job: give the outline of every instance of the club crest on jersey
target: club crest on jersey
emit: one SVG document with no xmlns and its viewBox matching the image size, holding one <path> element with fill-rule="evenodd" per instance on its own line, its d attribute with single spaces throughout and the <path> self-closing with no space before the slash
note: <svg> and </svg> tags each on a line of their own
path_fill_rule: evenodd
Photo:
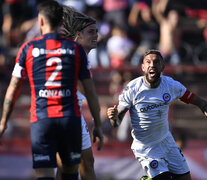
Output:
<svg viewBox="0 0 207 180">
<path fill-rule="evenodd" d="M 158 167 L 158 161 L 156 160 L 152 160 L 150 163 L 150 167 L 154 169 Z"/>
<path fill-rule="evenodd" d="M 171 97 L 169 93 L 164 93 L 163 95 L 163 99 L 165 102 L 169 102 L 171 99 Z"/>
</svg>

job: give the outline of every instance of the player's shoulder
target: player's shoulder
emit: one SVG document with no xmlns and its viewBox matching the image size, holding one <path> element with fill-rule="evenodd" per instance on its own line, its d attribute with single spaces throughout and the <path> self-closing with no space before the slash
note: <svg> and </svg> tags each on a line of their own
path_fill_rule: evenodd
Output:
<svg viewBox="0 0 207 180">
<path fill-rule="evenodd" d="M 33 39 L 23 42 L 23 43 L 20 47 L 18 53 L 19 54 L 23 53 L 21 52 L 27 53 L 27 50 L 32 46 L 34 42 L 40 40 L 38 39 L 42 39 L 42 36 L 38 36 L 40 37 L 37 37 Z"/>
<path fill-rule="evenodd" d="M 128 85 L 133 86 L 142 82 L 144 77 L 145 76 L 140 76 L 132 80 L 128 83 Z"/>
<path fill-rule="evenodd" d="M 174 89 L 174 88 L 183 86 L 180 82 L 173 78 L 168 76 L 161 76 L 162 80 L 162 83 L 164 87 L 170 87 Z"/>
<path fill-rule="evenodd" d="M 169 76 L 163 75 L 161 75 L 161 78 L 165 80 L 173 80 L 173 78 Z"/>
<path fill-rule="evenodd" d="M 163 76 L 161 76 L 163 82 L 164 80 L 164 83 L 174 83 L 179 82 L 177 80 L 172 77 L 168 76 L 161 75 Z"/>
<path fill-rule="evenodd" d="M 42 40 L 44 37 L 44 35 L 40 35 L 42 36 L 39 36 L 30 40 L 29 40 L 25 42 L 21 45 L 21 48 L 28 47 L 29 47 L 35 43 Z"/>
<path fill-rule="evenodd" d="M 25 48 L 26 46 L 30 46 L 31 45 L 34 40 L 35 42 L 35 39 L 31 39 L 33 40 L 29 40 L 24 42 L 23 43 L 20 48 Z"/>
<path fill-rule="evenodd" d="M 70 48 L 72 46 L 73 47 L 77 47 L 78 48 L 80 52 L 82 52 L 86 53 L 86 52 L 83 46 L 79 43 L 69 38 L 62 36 L 61 37 L 66 40 L 67 40 L 67 44 L 69 44 Z"/>
<path fill-rule="evenodd" d="M 171 83 L 175 81 L 172 77 L 163 75 L 161 76 L 162 82 L 167 83 Z"/>
<path fill-rule="evenodd" d="M 77 44 L 76 43 L 76 42 L 70 38 L 68 37 L 66 37 L 62 35 L 58 34 L 58 35 L 61 40 L 65 40 L 71 43 Z"/>
<path fill-rule="evenodd" d="M 74 44 L 78 46 L 81 46 L 79 43 L 70 38 L 63 36 L 64 35 L 59 35 L 59 37 L 63 40 L 65 40 L 69 43 Z"/>
</svg>

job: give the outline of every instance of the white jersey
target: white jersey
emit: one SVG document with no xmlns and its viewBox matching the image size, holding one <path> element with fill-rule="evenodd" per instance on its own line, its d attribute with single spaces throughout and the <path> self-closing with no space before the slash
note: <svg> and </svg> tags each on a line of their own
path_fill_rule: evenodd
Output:
<svg viewBox="0 0 207 180">
<path fill-rule="evenodd" d="M 81 110 L 82 108 L 83 101 L 87 98 L 83 95 L 83 94 L 78 91 L 77 91 L 76 95 L 77 94 L 78 103 L 80 107 Z"/>
<path fill-rule="evenodd" d="M 175 99 L 181 98 L 185 94 L 186 88 L 180 83 L 167 76 L 161 76 L 161 82 L 157 88 L 152 88 L 148 85 L 146 83 L 143 75 L 129 82 L 128 84 L 119 97 L 119 103 L 118 108 L 122 109 L 128 109 L 130 112 L 131 121 L 132 125 L 132 136 L 134 139 L 134 144 L 139 144 L 141 149 L 147 146 L 151 146 L 152 145 L 160 142 L 169 135 L 168 114 L 170 103 Z"/>
</svg>

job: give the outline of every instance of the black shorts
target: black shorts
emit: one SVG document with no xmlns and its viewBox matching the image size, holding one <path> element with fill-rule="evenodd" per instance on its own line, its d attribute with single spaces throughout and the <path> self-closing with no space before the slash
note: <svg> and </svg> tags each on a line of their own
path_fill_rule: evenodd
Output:
<svg viewBox="0 0 207 180">
<path fill-rule="evenodd" d="M 58 151 L 61 158 L 63 164 L 69 166 L 81 163 L 80 162 L 81 154 L 81 143 L 82 138 L 81 129 L 81 118 L 73 116 L 72 117 L 56 118 L 51 118 L 38 120 L 38 121 L 31 124 L 31 136 L 32 150 L 33 168 L 52 168 L 57 167 L 56 154 Z"/>
</svg>

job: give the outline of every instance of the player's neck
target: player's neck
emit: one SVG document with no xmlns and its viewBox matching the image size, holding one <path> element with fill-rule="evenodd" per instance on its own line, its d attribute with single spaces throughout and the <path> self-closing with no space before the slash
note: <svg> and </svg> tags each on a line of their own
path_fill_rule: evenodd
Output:
<svg viewBox="0 0 207 180">
<path fill-rule="evenodd" d="M 46 28 L 42 28 L 41 31 L 42 35 L 50 33 L 56 33 L 58 31 L 56 29 L 52 29 L 49 27 L 44 27 Z"/>
<path fill-rule="evenodd" d="M 160 78 L 153 82 L 149 82 L 145 76 L 144 78 L 145 82 L 149 87 L 153 88 L 157 88 L 159 85 L 161 81 L 161 78 Z"/>
</svg>

